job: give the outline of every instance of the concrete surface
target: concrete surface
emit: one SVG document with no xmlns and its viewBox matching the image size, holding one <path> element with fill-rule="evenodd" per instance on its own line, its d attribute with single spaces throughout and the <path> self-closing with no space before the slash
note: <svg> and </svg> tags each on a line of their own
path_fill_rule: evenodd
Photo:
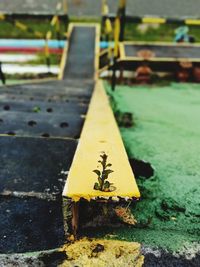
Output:
<svg viewBox="0 0 200 267">
<path fill-rule="evenodd" d="M 200 4 L 200 0 L 176 0 L 178 1 L 170 0 L 151 0 L 150 6 L 148 0 L 127 0 L 127 14 L 136 15 L 134 16 L 143 15 L 155 15 L 175 17 L 199 17 Z M 12 13 L 49 14 L 54 13 L 58 2 L 63 3 L 63 0 L 45 0 L 41 1 L 37 0 L 2 0 L 0 3 L 0 12 Z M 85 0 L 68 0 L 69 14 L 75 16 L 99 16 L 101 12 L 101 1 Z M 118 4 L 118 0 L 108 0 L 111 12 L 115 12 Z"/>
</svg>

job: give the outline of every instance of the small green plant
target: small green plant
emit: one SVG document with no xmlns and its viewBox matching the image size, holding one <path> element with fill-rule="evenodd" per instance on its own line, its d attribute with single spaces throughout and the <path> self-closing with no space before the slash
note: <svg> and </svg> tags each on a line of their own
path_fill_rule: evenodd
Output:
<svg viewBox="0 0 200 267">
<path fill-rule="evenodd" d="M 101 158 L 101 160 L 97 161 L 101 164 L 102 170 L 103 171 L 96 169 L 92 171 L 97 174 L 98 178 L 98 183 L 97 181 L 94 185 L 94 189 L 97 190 L 99 190 L 105 192 L 111 192 L 117 189 L 113 185 L 113 184 L 108 181 L 107 180 L 110 173 L 114 172 L 113 170 L 109 169 L 112 165 L 111 163 L 107 163 L 108 154 L 107 156 L 104 151 L 100 156 Z"/>
<path fill-rule="evenodd" d="M 33 112 L 37 113 L 41 111 L 40 107 L 36 106 L 34 107 L 33 108 Z"/>
</svg>

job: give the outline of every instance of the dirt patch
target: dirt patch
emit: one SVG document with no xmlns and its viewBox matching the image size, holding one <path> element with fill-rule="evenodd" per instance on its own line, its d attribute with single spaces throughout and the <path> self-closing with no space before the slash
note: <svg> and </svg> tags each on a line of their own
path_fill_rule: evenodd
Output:
<svg viewBox="0 0 200 267">
<path fill-rule="evenodd" d="M 78 267 L 90 266 L 103 267 L 107 266 L 112 267 L 116 266 L 117 267 L 132 266 L 139 267 L 143 265 L 144 258 L 141 254 L 140 249 L 140 244 L 138 243 L 120 241 L 110 240 L 93 240 L 83 239 L 69 245 L 65 245 L 62 250 L 66 252 L 67 260 L 59 266 L 62 267 L 80 266 Z"/>
</svg>

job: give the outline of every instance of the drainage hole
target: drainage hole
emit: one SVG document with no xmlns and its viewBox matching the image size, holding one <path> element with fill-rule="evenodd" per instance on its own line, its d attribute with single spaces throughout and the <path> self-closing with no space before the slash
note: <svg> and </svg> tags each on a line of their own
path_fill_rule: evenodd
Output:
<svg viewBox="0 0 200 267">
<path fill-rule="evenodd" d="M 66 122 L 62 122 L 61 124 L 60 122 L 60 127 L 62 128 L 66 128 L 70 125 Z"/>
<path fill-rule="evenodd" d="M 46 111 L 50 113 L 54 111 L 53 110 L 52 108 L 47 108 Z"/>
<path fill-rule="evenodd" d="M 140 178 L 141 177 L 148 179 L 149 178 L 153 176 L 154 174 L 154 168 L 152 166 L 149 162 L 147 162 L 133 158 L 130 158 L 129 161 L 131 166 L 136 179 Z"/>
<path fill-rule="evenodd" d="M 4 123 L 3 122 L 3 119 L 0 119 L 0 124 Z"/>
<path fill-rule="evenodd" d="M 28 124 L 28 125 L 32 127 L 38 124 L 36 122 L 32 120 L 33 121 L 29 121 Z"/>
<path fill-rule="evenodd" d="M 9 105 L 5 105 L 3 108 L 3 109 L 8 111 L 9 109 L 10 111 L 10 106 Z"/>
<path fill-rule="evenodd" d="M 79 139 L 80 137 L 80 135 L 76 135 L 75 134 L 74 139 Z"/>
<path fill-rule="evenodd" d="M 43 133 L 41 136 L 47 138 L 51 136 L 47 133 Z"/>
<path fill-rule="evenodd" d="M 33 101 L 34 99 L 34 97 L 30 97 L 30 101 Z"/>
</svg>

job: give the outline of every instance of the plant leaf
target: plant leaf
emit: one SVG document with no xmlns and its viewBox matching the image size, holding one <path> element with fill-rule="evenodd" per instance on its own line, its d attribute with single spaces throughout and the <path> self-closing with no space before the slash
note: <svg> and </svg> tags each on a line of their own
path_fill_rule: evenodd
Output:
<svg viewBox="0 0 200 267">
<path fill-rule="evenodd" d="M 103 182 L 101 178 L 99 177 L 98 176 L 98 181 L 101 188 Z"/>
<path fill-rule="evenodd" d="M 104 174 L 108 175 L 113 172 L 115 171 L 109 169 L 108 170 L 104 170 Z"/>
<path fill-rule="evenodd" d="M 94 184 L 94 189 L 97 190 L 101 189 L 100 188 L 99 184 L 97 183 Z"/>
<path fill-rule="evenodd" d="M 109 164 L 106 165 L 106 169 L 108 167 L 111 167 L 113 165 L 109 163 Z"/>
<path fill-rule="evenodd" d="M 104 184 L 104 188 L 109 188 L 111 184 L 109 183 L 111 182 L 106 181 Z"/>
<path fill-rule="evenodd" d="M 98 170 L 94 170 L 92 171 L 98 175 L 99 178 L 101 176 L 101 172 Z"/>
</svg>

